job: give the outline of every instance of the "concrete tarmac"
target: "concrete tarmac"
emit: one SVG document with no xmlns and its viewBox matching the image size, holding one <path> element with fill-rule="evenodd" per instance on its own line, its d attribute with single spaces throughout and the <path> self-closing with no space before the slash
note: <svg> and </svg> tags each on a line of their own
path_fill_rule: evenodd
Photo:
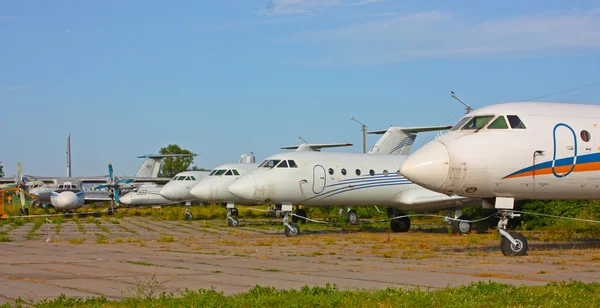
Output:
<svg viewBox="0 0 600 308">
<path fill-rule="evenodd" d="M 389 233 L 384 230 L 357 231 L 301 225 L 302 233 L 295 238 L 286 238 L 278 225 L 242 219 L 240 228 L 230 228 L 221 220 L 188 222 L 156 220 L 146 217 L 129 218 L 94 218 L 74 220 L 67 218 L 60 224 L 46 224 L 36 229 L 33 221 L 21 226 L 6 224 L 0 227 L 0 233 L 13 241 L 0 243 L 0 303 L 13 302 L 18 298 L 31 302 L 53 298 L 61 294 L 82 297 L 105 296 L 111 299 L 158 294 L 162 292 L 181 292 L 186 289 L 214 288 L 227 294 L 246 291 L 257 285 L 286 289 L 334 284 L 341 288 L 379 289 L 388 287 L 434 289 L 468 284 L 479 281 L 534 285 L 558 281 L 576 280 L 586 282 L 600 282 L 600 242 L 551 243 L 531 240 L 529 256 L 511 258 L 503 256 L 499 250 L 499 241 L 496 234 L 477 234 L 465 236 L 453 236 L 447 233 L 416 231 L 400 234 Z"/>
</svg>

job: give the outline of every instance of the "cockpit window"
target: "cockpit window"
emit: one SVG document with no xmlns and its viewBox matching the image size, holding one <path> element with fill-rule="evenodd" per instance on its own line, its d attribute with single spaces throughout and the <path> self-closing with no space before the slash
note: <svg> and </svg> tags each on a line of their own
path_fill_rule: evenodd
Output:
<svg viewBox="0 0 600 308">
<path fill-rule="evenodd" d="M 190 176 L 190 178 L 192 181 L 196 181 L 196 178 L 194 176 Z"/>
<path fill-rule="evenodd" d="M 230 170 L 227 170 L 225 174 L 223 175 L 228 176 L 232 176 L 233 174 L 234 173 Z"/>
<path fill-rule="evenodd" d="M 500 116 L 490 124 L 487 128 L 490 129 L 508 129 L 508 126 L 504 117 L 505 116 Z"/>
<path fill-rule="evenodd" d="M 282 160 L 284 161 L 281 161 L 281 163 L 278 163 L 280 164 L 276 166 L 279 168 L 288 168 L 288 164 L 286 160 Z"/>
<path fill-rule="evenodd" d="M 181 181 L 185 180 L 185 176 L 179 176 L 178 180 Z"/>
<path fill-rule="evenodd" d="M 215 176 L 219 176 L 224 174 L 226 171 L 227 170 L 221 169 L 219 170 L 217 170 L 216 174 L 215 172 Z"/>
<path fill-rule="evenodd" d="M 281 160 L 270 160 L 266 162 L 262 167 L 267 168 L 272 168 L 276 166 Z"/>
<path fill-rule="evenodd" d="M 462 129 L 465 130 L 469 130 L 480 129 L 486 125 L 494 116 L 490 115 L 488 116 L 476 116 L 471 119 L 467 123 Z"/>
<path fill-rule="evenodd" d="M 233 174 L 237 176 L 239 176 L 240 175 L 238 171 L 236 169 L 232 169 Z"/>
<path fill-rule="evenodd" d="M 519 117 L 515 115 L 507 115 L 508 120 L 511 126 L 511 128 L 516 129 L 525 129 L 526 127 Z"/>
<path fill-rule="evenodd" d="M 210 172 L 209 176 L 213 176 L 217 171 L 218 170 L 214 170 Z"/>
<path fill-rule="evenodd" d="M 259 164 L 258 168 L 263 167 L 268 161 L 269 160 L 265 160 Z"/>
<path fill-rule="evenodd" d="M 298 167 L 294 160 L 288 160 L 289 167 L 292 168 L 298 168 Z"/>
<path fill-rule="evenodd" d="M 450 131 L 452 131 L 459 130 L 467 121 L 471 119 L 471 117 L 464 117 L 455 125 L 453 127 Z"/>
<path fill-rule="evenodd" d="M 174 176 L 172 180 L 175 181 L 178 179 L 178 176 Z"/>
</svg>

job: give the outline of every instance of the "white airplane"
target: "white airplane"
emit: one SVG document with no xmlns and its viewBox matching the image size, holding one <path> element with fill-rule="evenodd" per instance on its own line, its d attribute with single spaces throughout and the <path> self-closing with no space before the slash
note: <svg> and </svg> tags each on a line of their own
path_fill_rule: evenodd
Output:
<svg viewBox="0 0 600 308">
<path fill-rule="evenodd" d="M 86 200 L 85 198 L 85 194 L 81 186 L 81 183 L 69 181 L 65 181 L 57 184 L 51 195 L 51 203 L 54 208 L 61 211 L 70 211 L 83 206 Z"/>
<path fill-rule="evenodd" d="M 481 108 L 465 116 L 448 133 L 425 145 L 405 160 L 401 167 L 401 173 L 410 180 L 426 188 L 445 194 L 484 198 L 483 206 L 501 210 L 498 230 L 502 237 L 500 248 L 505 255 L 525 255 L 528 249 L 527 239 L 520 233 L 505 231 L 508 219 L 520 215 L 513 212 L 515 201 L 530 199 L 600 199 L 600 138 L 600 106 L 557 103 L 520 102 L 498 104 Z"/>
<path fill-rule="evenodd" d="M 159 185 L 152 183 L 150 184 L 144 184 L 140 186 L 134 190 L 126 194 L 120 198 L 120 203 L 129 206 L 144 206 L 163 205 L 168 204 L 173 202 L 161 196 L 160 192 L 164 185 Z"/>
<path fill-rule="evenodd" d="M 293 205 L 316 206 L 355 206 L 370 205 L 387 206 L 390 217 L 403 216 L 399 211 L 419 211 L 423 212 L 441 209 L 460 208 L 472 205 L 481 201 L 461 197 L 449 196 L 424 189 L 402 177 L 397 169 L 399 162 L 405 159 L 407 155 L 387 155 L 347 153 L 297 152 L 276 154 L 266 159 L 254 170 L 240 177 L 229 186 L 229 191 L 238 197 L 260 203 L 270 203 L 281 204 L 284 214 L 285 235 L 292 236 L 299 234 L 299 227 L 289 220 Z M 406 232 L 410 227 L 410 218 L 391 219 L 391 229 L 395 232 Z M 356 212 L 350 209 L 347 214 L 349 222 L 356 222 L 358 218 Z M 462 222 L 462 229 L 468 232 L 471 226 L 466 222 Z M 306 217 L 304 211 L 296 209 L 296 215 Z"/>
</svg>

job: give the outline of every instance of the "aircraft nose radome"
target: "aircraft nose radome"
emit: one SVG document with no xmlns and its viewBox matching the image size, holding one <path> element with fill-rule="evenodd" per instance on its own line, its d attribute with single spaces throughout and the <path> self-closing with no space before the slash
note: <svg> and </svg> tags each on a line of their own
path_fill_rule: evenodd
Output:
<svg viewBox="0 0 600 308">
<path fill-rule="evenodd" d="M 229 192 L 236 196 L 244 199 L 251 200 L 254 198 L 256 183 L 254 177 L 250 174 L 246 174 L 233 182 L 229 187 Z"/>
<path fill-rule="evenodd" d="M 132 197 L 131 193 L 129 193 L 119 198 L 120 203 L 127 205 L 130 205 L 132 201 Z"/>
<path fill-rule="evenodd" d="M 175 190 L 172 185 L 167 184 L 160 190 L 159 194 L 164 198 L 171 200 L 176 198 L 177 197 L 175 191 Z"/>
<path fill-rule="evenodd" d="M 422 147 L 407 158 L 401 166 L 400 173 L 411 181 L 435 190 L 441 188 L 445 183 L 449 175 L 450 166 L 449 163 L 449 154 L 447 148 L 440 141 L 432 141 Z"/>
<path fill-rule="evenodd" d="M 57 202 L 58 207 L 61 208 L 69 208 L 74 207 L 77 203 L 77 198 L 76 194 L 70 191 L 64 191 L 58 195 Z"/>
<path fill-rule="evenodd" d="M 194 197 L 199 199 L 206 200 L 210 199 L 211 195 L 211 187 L 210 183 L 202 183 L 202 182 L 193 186 L 190 192 Z"/>
</svg>

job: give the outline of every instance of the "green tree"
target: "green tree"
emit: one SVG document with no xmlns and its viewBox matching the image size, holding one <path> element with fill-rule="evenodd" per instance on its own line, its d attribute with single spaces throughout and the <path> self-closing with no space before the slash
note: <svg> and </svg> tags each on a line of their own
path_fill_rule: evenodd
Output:
<svg viewBox="0 0 600 308">
<path fill-rule="evenodd" d="M 165 158 L 163 162 L 159 173 L 159 177 L 172 177 L 177 174 L 184 171 L 189 170 L 194 159 L 193 155 L 188 157 L 169 157 Z M 159 152 L 161 154 L 194 154 L 189 150 L 183 149 L 179 146 L 175 144 L 170 144 L 166 147 L 162 147 Z"/>
<path fill-rule="evenodd" d="M 212 171 L 209 169 L 201 168 L 195 165 L 190 169 L 193 171 Z"/>
<path fill-rule="evenodd" d="M 3 166 L 0 162 L 0 178 L 3 177 L 4 177 Z"/>
</svg>

